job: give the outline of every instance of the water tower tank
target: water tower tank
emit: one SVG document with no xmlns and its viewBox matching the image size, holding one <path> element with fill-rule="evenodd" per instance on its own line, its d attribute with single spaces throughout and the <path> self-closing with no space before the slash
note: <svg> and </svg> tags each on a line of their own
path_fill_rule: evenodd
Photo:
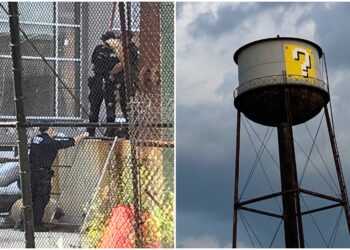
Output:
<svg viewBox="0 0 350 250">
<path fill-rule="evenodd" d="M 303 123 L 316 116 L 329 101 L 329 96 L 328 85 L 322 80 L 321 67 L 322 49 L 316 44 L 310 41 L 298 38 L 286 37 L 278 37 L 260 40 L 247 44 L 237 50 L 234 56 L 234 60 L 238 65 L 239 85 L 234 92 L 234 104 L 236 108 L 242 112 L 250 119 L 260 124 L 271 126 L 278 126 L 283 120 L 285 116 L 285 90 L 288 88 L 292 125 Z"/>
</svg>

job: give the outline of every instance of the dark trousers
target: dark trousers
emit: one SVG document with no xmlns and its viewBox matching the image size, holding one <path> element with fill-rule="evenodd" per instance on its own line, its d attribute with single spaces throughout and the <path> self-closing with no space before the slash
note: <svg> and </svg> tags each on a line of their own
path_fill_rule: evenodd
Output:
<svg viewBox="0 0 350 250">
<path fill-rule="evenodd" d="M 42 220 L 44 215 L 46 205 L 49 203 L 51 190 L 51 172 L 48 170 L 34 170 L 31 174 L 31 182 L 32 200 L 33 210 L 34 224 L 35 226 L 40 225 L 44 222 Z"/>
<path fill-rule="evenodd" d="M 96 75 L 89 78 L 89 83 L 90 93 L 88 98 L 90 103 L 89 122 L 94 122 L 92 123 L 98 122 L 101 105 L 104 99 L 105 100 L 107 120 L 107 122 L 115 122 L 115 96 L 114 91 L 115 89 L 114 82 L 110 81 L 107 76 L 100 76 Z M 95 127 L 90 127 L 86 130 L 88 131 L 90 136 L 95 136 Z"/>
</svg>

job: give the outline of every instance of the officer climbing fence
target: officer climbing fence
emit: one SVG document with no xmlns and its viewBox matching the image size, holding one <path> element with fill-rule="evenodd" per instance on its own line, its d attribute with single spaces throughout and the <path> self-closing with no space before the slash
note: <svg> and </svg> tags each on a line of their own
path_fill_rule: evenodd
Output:
<svg viewBox="0 0 350 250">
<path fill-rule="evenodd" d="M 36 247 L 95 247 L 99 248 L 174 247 L 174 15 L 174 3 L 163 2 L 18 2 L 18 33 L 20 40 L 21 82 L 28 151 L 28 174 L 24 173 L 17 142 L 15 94 L 12 57 L 10 43 L 14 30 L 8 25 L 11 9 L 6 1 L 0 4 L 0 108 L 0 247 L 24 247 L 29 238 Z M 25 186 L 24 178 L 31 179 L 30 200 L 34 220 L 23 214 L 25 207 L 22 197 Z M 27 228 L 33 228 L 35 239 L 28 234 Z"/>
</svg>

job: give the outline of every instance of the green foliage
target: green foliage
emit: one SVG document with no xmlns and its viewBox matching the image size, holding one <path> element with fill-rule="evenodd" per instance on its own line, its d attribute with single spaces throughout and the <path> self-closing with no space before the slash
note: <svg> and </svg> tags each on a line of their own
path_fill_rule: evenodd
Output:
<svg viewBox="0 0 350 250">
<path fill-rule="evenodd" d="M 155 205 L 152 210 L 150 217 L 146 222 L 146 227 L 150 228 L 153 235 L 146 236 L 145 238 L 151 237 L 155 238 L 160 239 L 162 247 L 167 247 L 171 248 L 174 247 L 174 192 L 165 192 L 165 199 L 164 204 L 165 204 L 162 208 Z"/>
<path fill-rule="evenodd" d="M 100 242 L 103 236 L 103 234 L 107 226 L 106 220 L 107 222 L 107 216 L 101 213 L 96 213 L 94 217 L 89 223 L 85 231 L 87 237 L 88 247 L 96 248 Z"/>
<path fill-rule="evenodd" d="M 164 208 L 157 211 L 156 210 L 155 216 L 159 218 L 160 223 L 159 226 L 159 230 L 161 235 L 162 247 L 174 247 L 174 202 L 175 197 L 173 192 L 166 192 L 165 195 L 165 200 L 164 204 L 165 204 Z"/>
</svg>

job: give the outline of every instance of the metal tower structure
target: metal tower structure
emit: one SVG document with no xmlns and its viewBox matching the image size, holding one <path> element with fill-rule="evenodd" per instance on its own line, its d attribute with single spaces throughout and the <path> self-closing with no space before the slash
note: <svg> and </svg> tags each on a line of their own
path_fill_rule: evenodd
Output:
<svg viewBox="0 0 350 250">
<path fill-rule="evenodd" d="M 255 41 L 245 45 L 237 50 L 234 55 L 234 60 L 238 65 L 239 85 L 234 92 L 234 104 L 237 110 L 236 152 L 235 169 L 233 232 L 233 248 L 237 247 L 237 230 L 238 210 L 242 210 L 283 219 L 284 225 L 285 247 L 292 248 L 301 248 L 305 247 L 302 216 L 308 214 L 343 206 L 349 232 L 350 234 L 350 215 L 349 202 L 334 132 L 333 120 L 329 113 L 327 105 L 330 101 L 328 80 L 324 82 L 321 76 L 321 60 L 325 60 L 321 47 L 310 41 L 298 38 L 276 36 L 278 38 L 271 38 Z M 241 113 L 256 123 L 268 126 L 277 127 L 281 188 L 280 192 L 270 194 L 243 201 L 239 200 L 240 147 Z M 335 197 L 314 191 L 301 188 L 298 183 L 298 179 L 293 136 L 293 126 L 304 123 L 316 116 L 324 108 L 328 132 L 338 179 L 339 189 L 342 197 Z M 273 213 L 247 207 L 247 205 L 270 199 L 281 196 L 283 208 L 282 214 Z M 306 194 L 333 202 L 334 204 L 302 212 L 300 201 L 300 194 Z"/>
</svg>

